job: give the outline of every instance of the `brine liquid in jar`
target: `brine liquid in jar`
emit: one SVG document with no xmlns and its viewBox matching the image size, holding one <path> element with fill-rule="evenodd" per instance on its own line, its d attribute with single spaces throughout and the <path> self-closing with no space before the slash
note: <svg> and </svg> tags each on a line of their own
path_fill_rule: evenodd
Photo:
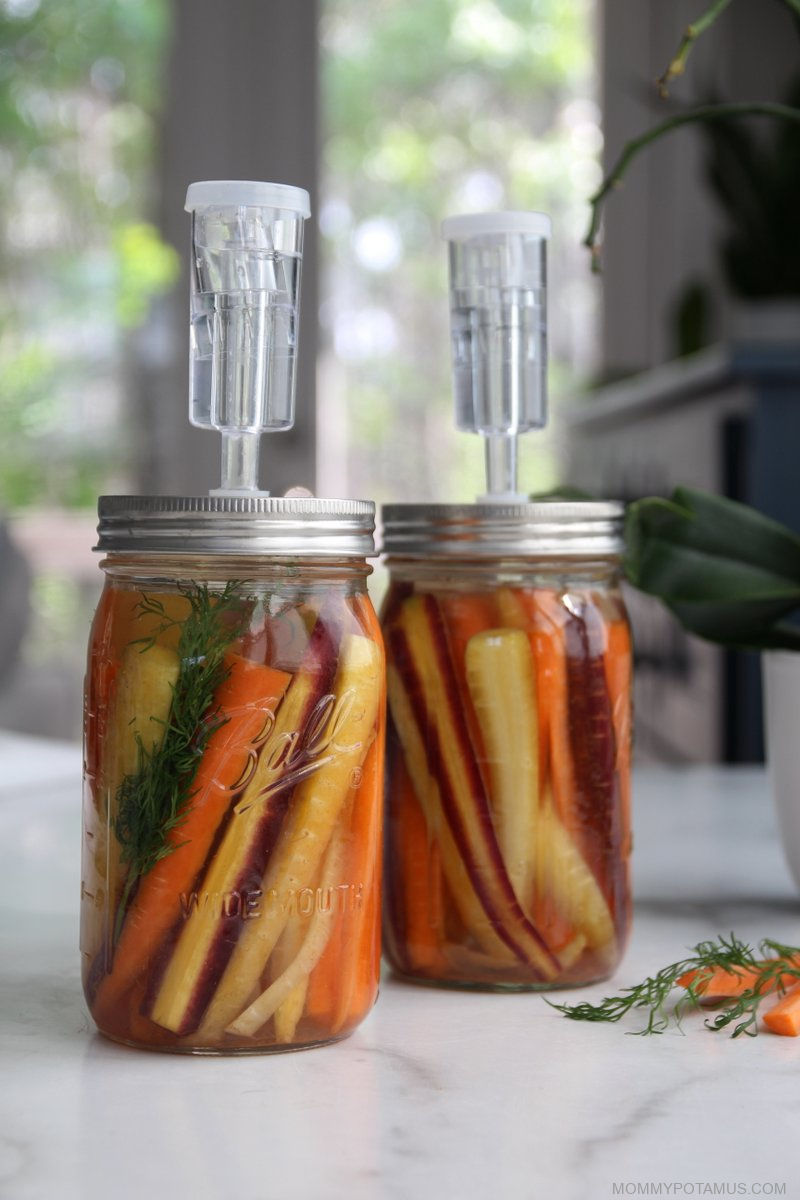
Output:
<svg viewBox="0 0 800 1200">
<path fill-rule="evenodd" d="M 231 1053 L 309 1046 L 345 1036 L 365 1017 L 377 995 L 384 700 L 383 653 L 380 632 L 365 591 L 366 565 L 362 562 L 155 559 L 111 553 L 105 564 L 107 581 L 91 633 L 86 697 L 84 835 L 81 944 L 85 994 L 100 1032 L 125 1043 L 173 1051 Z"/>
<path fill-rule="evenodd" d="M 629 856 L 630 852 L 631 638 L 619 586 L 616 556 L 598 535 L 601 552 L 579 554 L 567 539 L 563 547 L 536 540 L 537 522 L 555 522 L 562 507 L 573 513 L 581 505 L 518 505 L 504 513 L 471 506 L 390 506 L 383 518 L 392 580 L 383 615 L 388 664 L 389 702 L 384 923 L 387 956 L 398 973 L 419 980 L 466 987 L 543 988 L 594 981 L 610 975 L 624 951 L 630 924 Z M 458 558 L 451 549 L 475 534 L 475 511 L 496 535 L 491 553 L 479 540 Z M 430 528 L 413 545 L 410 513 L 427 512 Z M 438 515 L 471 509 L 470 521 Z"/>
</svg>

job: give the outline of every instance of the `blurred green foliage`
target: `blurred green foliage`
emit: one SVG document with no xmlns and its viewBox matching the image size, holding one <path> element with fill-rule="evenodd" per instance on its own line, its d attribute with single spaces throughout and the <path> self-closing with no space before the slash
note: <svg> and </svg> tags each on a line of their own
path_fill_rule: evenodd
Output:
<svg viewBox="0 0 800 1200">
<path fill-rule="evenodd" d="M 152 297 L 170 285 L 178 271 L 173 252 L 161 242 L 155 229 L 141 221 L 150 199 L 156 118 L 163 90 L 162 64 L 169 31 L 169 0 L 0 0 L 0 416 L 5 436 L 0 446 L 0 503 L 13 508 L 30 505 L 90 506 L 107 481 L 126 475 L 125 437 L 120 435 L 120 364 L 124 331 L 142 322 Z"/>
<path fill-rule="evenodd" d="M 600 119 L 594 101 L 593 0 L 375 0 L 321 0 L 323 163 L 321 223 L 324 242 L 322 323 L 325 337 L 319 406 L 323 446 L 328 432 L 345 447 L 349 493 L 391 498 L 466 499 L 484 490 L 481 439 L 453 432 L 445 249 L 438 234 L 442 217 L 455 212 L 503 208 L 538 209 L 552 213 L 556 230 L 549 261 L 560 288 L 550 296 L 552 379 L 569 387 L 589 364 L 576 342 L 591 343 L 591 334 L 576 335 L 575 324 L 591 325 L 594 292 L 579 245 L 587 196 L 599 179 Z M 547 487 L 553 480 L 553 457 L 533 435 L 522 448 L 523 487 Z"/>
</svg>

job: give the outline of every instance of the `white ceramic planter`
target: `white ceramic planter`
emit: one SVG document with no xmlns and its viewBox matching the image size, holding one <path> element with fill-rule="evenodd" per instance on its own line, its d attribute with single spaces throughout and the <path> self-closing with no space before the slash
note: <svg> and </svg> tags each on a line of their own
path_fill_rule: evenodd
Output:
<svg viewBox="0 0 800 1200">
<path fill-rule="evenodd" d="M 769 651 L 762 654 L 765 707 L 765 726 L 768 765 L 785 856 L 796 883 L 800 889 L 800 652 L 780 651 Z"/>
</svg>

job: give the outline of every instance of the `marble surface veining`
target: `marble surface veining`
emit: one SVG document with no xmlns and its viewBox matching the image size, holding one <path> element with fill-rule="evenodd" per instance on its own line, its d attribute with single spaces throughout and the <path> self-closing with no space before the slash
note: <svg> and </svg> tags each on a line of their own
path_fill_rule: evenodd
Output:
<svg viewBox="0 0 800 1200">
<path fill-rule="evenodd" d="M 384 982 L 379 1005 L 348 1041 L 311 1052 L 239 1059 L 192 1059 L 137 1052 L 108 1043 L 94 1033 L 80 994 L 77 931 L 79 825 L 78 750 L 0 733 L 0 1196 L 5 1200 L 183 1199 L 202 1200 L 451 1200 L 595 1200 L 634 1194 L 689 1195 L 800 1195 L 797 1141 L 800 1113 L 800 1040 L 770 1036 L 735 1041 L 702 1029 L 702 1017 L 688 1017 L 684 1030 L 654 1038 L 626 1036 L 623 1027 L 567 1022 L 536 995 L 457 993 Z M 766 780 L 760 769 L 696 769 L 642 771 L 635 783 L 635 924 L 630 949 L 613 982 L 564 995 L 597 999 L 684 955 L 685 947 L 719 932 L 800 942 L 800 902 L 780 855 Z"/>
</svg>

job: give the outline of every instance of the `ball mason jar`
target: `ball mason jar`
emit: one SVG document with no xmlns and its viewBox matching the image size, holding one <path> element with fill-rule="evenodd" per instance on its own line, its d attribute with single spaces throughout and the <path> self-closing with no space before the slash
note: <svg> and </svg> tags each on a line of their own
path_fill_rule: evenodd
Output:
<svg viewBox="0 0 800 1200">
<path fill-rule="evenodd" d="M 98 549 L 104 552 L 105 586 L 91 630 L 85 700 L 85 767 L 81 940 L 85 996 L 98 1029 L 115 1040 L 147 1048 L 200 1053 L 240 1053 L 312 1046 L 344 1037 L 364 1018 L 376 999 L 380 951 L 380 855 L 385 693 L 382 639 L 365 587 L 373 545 L 374 506 L 370 503 L 293 498 L 101 497 Z"/>
<path fill-rule="evenodd" d="M 630 926 L 631 638 L 620 586 L 622 505 L 614 503 L 549 503 L 389 506 L 383 510 L 384 546 L 391 578 L 382 618 L 386 646 L 389 705 L 384 877 L 384 942 L 389 960 L 398 974 L 420 981 L 461 987 L 541 989 L 585 983 L 606 977 L 620 961 Z"/>
</svg>

